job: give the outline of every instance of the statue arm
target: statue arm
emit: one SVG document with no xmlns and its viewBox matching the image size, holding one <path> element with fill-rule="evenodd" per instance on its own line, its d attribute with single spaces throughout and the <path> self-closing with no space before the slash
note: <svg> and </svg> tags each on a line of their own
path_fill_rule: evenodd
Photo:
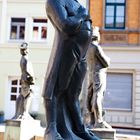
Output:
<svg viewBox="0 0 140 140">
<path fill-rule="evenodd" d="M 26 76 L 27 82 L 29 82 L 29 84 L 34 84 L 35 83 L 34 74 L 32 66 L 32 63 L 28 62 L 28 61 L 27 59 L 24 65 L 24 68 Z"/>
<path fill-rule="evenodd" d="M 78 32 L 79 31 L 82 24 L 82 20 L 83 21 L 86 19 L 87 15 L 86 10 L 80 6 L 78 11 L 72 15 L 69 15 L 69 14 L 66 7 L 58 1 L 56 2 L 55 2 L 51 4 L 46 6 L 47 13 L 51 20 L 59 30 L 66 33 L 67 34 L 74 34 Z"/>
<path fill-rule="evenodd" d="M 27 70 L 28 76 L 28 80 L 30 84 L 34 84 L 35 83 L 35 79 L 34 74 L 33 67 L 31 62 L 28 62 L 27 65 Z"/>
<path fill-rule="evenodd" d="M 102 62 L 103 66 L 108 67 L 109 67 L 110 63 L 110 59 L 104 52 L 100 45 L 94 45 L 96 48 L 96 53 L 95 53 L 98 59 Z"/>
</svg>

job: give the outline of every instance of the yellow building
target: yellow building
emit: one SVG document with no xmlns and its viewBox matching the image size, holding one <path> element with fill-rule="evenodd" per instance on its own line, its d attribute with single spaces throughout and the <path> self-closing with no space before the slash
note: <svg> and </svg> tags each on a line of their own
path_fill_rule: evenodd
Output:
<svg viewBox="0 0 140 140">
<path fill-rule="evenodd" d="M 105 101 L 104 106 L 107 110 L 106 114 L 105 119 L 109 122 L 114 126 L 126 127 L 135 128 L 140 128 L 140 0 L 90 0 L 90 12 L 92 17 L 93 25 L 100 27 L 101 37 L 101 45 L 105 51 L 107 55 L 111 58 L 111 65 L 108 70 L 107 83 L 107 90 L 105 94 Z"/>
</svg>

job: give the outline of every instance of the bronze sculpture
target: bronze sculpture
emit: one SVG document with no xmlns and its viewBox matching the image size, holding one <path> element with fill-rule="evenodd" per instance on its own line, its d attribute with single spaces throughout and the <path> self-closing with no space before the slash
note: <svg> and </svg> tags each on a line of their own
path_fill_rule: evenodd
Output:
<svg viewBox="0 0 140 140">
<path fill-rule="evenodd" d="M 29 112 L 29 108 L 30 106 L 33 93 L 33 89 L 35 82 L 34 74 L 33 70 L 32 65 L 28 58 L 28 47 L 27 49 L 28 44 L 25 42 L 23 42 L 20 47 L 20 52 L 22 56 L 21 55 L 20 66 L 22 74 L 21 75 L 21 89 L 20 94 L 17 99 L 16 102 L 16 109 L 15 116 L 11 119 L 34 119 L 30 116 Z"/>
<path fill-rule="evenodd" d="M 106 88 L 106 75 L 107 67 L 108 67 L 110 63 L 110 59 L 108 56 L 107 57 L 99 44 L 100 38 L 99 28 L 98 27 L 94 27 L 93 29 L 93 33 L 91 46 L 88 51 L 87 55 L 88 59 L 88 65 L 89 71 L 88 69 L 89 78 L 88 97 L 87 99 L 88 109 L 91 114 L 90 113 L 91 124 L 94 125 L 95 128 L 107 128 L 111 129 L 112 128 L 103 118 L 103 98 Z"/>
<path fill-rule="evenodd" d="M 48 69 L 46 75 L 43 95 L 47 121 L 47 126 L 46 131 L 44 137 L 45 140 L 83 140 L 81 139 L 88 140 L 97 140 L 99 139 L 91 132 L 86 129 L 81 118 L 79 103 L 79 99 L 78 99 L 81 89 L 82 84 L 86 71 L 86 61 L 85 56 L 89 45 L 91 41 L 92 30 L 90 17 L 88 11 L 82 6 L 80 4 L 77 0 L 46 0 L 46 10 L 48 17 L 53 25 L 55 29 L 55 40 L 53 48 L 49 62 Z"/>
</svg>

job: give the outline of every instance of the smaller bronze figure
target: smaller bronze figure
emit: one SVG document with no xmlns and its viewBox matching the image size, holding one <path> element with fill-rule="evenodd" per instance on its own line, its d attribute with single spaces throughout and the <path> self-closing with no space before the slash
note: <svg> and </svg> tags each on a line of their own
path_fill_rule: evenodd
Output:
<svg viewBox="0 0 140 140">
<path fill-rule="evenodd" d="M 20 52 L 22 56 L 21 55 L 20 65 L 22 74 L 21 75 L 21 89 L 20 94 L 17 99 L 16 102 L 16 109 L 15 116 L 11 119 L 34 119 L 30 116 L 29 111 L 30 106 L 33 93 L 33 88 L 35 83 L 34 74 L 32 66 L 32 63 L 29 61 L 28 56 L 28 47 L 27 49 L 28 44 L 25 42 L 21 44 L 20 48 Z"/>
<path fill-rule="evenodd" d="M 99 44 L 100 38 L 99 28 L 98 27 L 94 27 L 93 29 L 92 42 L 90 48 L 89 48 L 87 57 L 88 57 L 89 79 L 88 95 L 87 100 L 88 105 L 88 109 L 90 113 L 91 124 L 94 125 L 95 128 L 112 128 L 103 118 L 104 113 L 103 108 L 103 99 L 106 88 L 106 75 L 107 67 L 109 66 L 110 62 L 110 58 L 106 56 L 104 52 Z"/>
</svg>

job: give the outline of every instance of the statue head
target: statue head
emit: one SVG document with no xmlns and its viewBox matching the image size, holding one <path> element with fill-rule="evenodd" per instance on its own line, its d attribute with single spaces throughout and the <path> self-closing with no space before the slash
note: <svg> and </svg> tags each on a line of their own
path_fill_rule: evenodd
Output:
<svg viewBox="0 0 140 140">
<path fill-rule="evenodd" d="M 24 42 L 20 45 L 20 52 L 23 56 L 24 55 L 28 54 L 28 43 Z"/>
<path fill-rule="evenodd" d="M 99 28 L 98 26 L 94 26 L 93 29 L 92 38 L 92 42 L 99 42 L 100 41 L 100 37 Z"/>
</svg>

